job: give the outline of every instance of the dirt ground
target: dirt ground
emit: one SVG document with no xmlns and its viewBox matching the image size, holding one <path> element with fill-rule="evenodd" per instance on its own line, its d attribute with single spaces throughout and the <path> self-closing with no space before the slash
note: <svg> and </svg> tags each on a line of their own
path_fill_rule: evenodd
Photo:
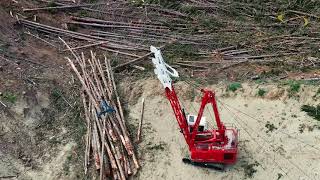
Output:
<svg viewBox="0 0 320 180">
<path fill-rule="evenodd" d="M 20 28 L 15 24 L 15 20 L 10 14 L 9 9 L 12 10 L 15 8 L 9 7 L 10 1 L 0 1 L 0 8 L 0 86 L 0 133 L 0 179 L 77 179 L 79 174 L 72 168 L 82 166 L 81 163 L 74 163 L 78 160 L 82 160 L 78 145 L 83 135 L 79 127 L 84 125 L 83 121 L 79 121 L 71 113 L 73 109 L 67 103 L 71 96 L 65 95 L 66 89 L 78 86 L 72 82 L 72 76 L 69 76 L 69 70 L 65 67 L 64 56 L 51 47 L 39 42 L 34 39 L 24 35 Z M 80 137 L 75 141 L 77 132 Z M 73 103 L 73 107 L 78 106 Z"/>
<path fill-rule="evenodd" d="M 185 164 L 180 160 L 188 154 L 187 146 L 182 136 L 179 132 L 178 127 L 168 101 L 165 97 L 161 84 L 154 78 L 135 81 L 124 80 L 120 86 L 128 96 L 127 110 L 130 112 L 128 121 L 131 132 L 135 132 L 140 117 L 141 103 L 142 98 L 145 98 L 145 106 L 142 143 L 138 144 L 138 154 L 142 167 L 139 173 L 132 179 L 210 179 L 214 178 L 225 179 L 245 179 L 249 178 L 256 179 L 286 179 L 319 179 L 320 166 L 318 154 L 320 147 L 318 147 L 320 131 L 317 122 L 300 110 L 302 104 L 319 104 L 319 98 L 314 98 L 318 87 L 302 85 L 300 92 L 291 96 L 288 92 L 288 86 L 268 83 L 263 84 L 249 83 L 242 84 L 242 88 L 232 92 L 226 90 L 226 85 L 222 83 L 217 85 L 207 87 L 216 91 L 219 102 L 220 113 L 223 121 L 227 126 L 232 124 L 238 128 L 240 133 L 239 155 L 237 164 L 228 167 L 222 172 Z M 0 176 L 18 176 L 10 179 L 77 179 L 73 171 L 73 166 L 66 168 L 66 164 L 71 160 L 76 145 L 73 140 L 64 136 L 68 130 L 61 125 L 54 135 L 51 131 L 43 134 L 48 140 L 38 140 L 39 132 L 33 128 L 43 120 L 50 119 L 43 116 L 45 108 L 50 107 L 50 99 L 48 94 L 33 94 L 29 92 L 6 111 L 1 114 L 1 166 Z M 201 94 L 191 86 L 183 82 L 177 82 L 176 88 L 182 104 L 188 112 L 194 114 L 198 111 Z M 263 97 L 259 97 L 256 92 L 263 87 L 267 92 Z M 206 109 L 204 116 L 212 120 L 212 112 Z M 272 123 L 275 128 L 271 130 L 265 126 Z M 61 142 L 52 144 L 50 140 Z M 42 147 L 50 144 L 50 148 Z M 14 134 L 19 130 L 18 137 Z"/>
<path fill-rule="evenodd" d="M 232 81 L 238 78 L 230 74 L 244 73 L 248 72 L 248 67 L 242 66 L 237 69 L 230 69 L 230 72 L 222 71 L 214 82 L 220 82 L 214 86 L 209 86 L 217 92 L 218 99 L 230 106 L 231 113 L 222 104 L 218 103 L 223 122 L 227 124 L 233 124 L 240 130 L 239 159 L 235 165 L 227 167 L 223 172 L 183 164 L 181 159 L 188 154 L 187 146 L 179 130 L 168 101 L 165 97 L 161 84 L 155 79 L 153 74 L 147 72 L 127 71 L 117 74 L 127 115 L 127 125 L 134 138 L 140 117 L 141 101 L 145 97 L 145 107 L 142 142 L 136 145 L 139 158 L 142 168 L 132 179 L 265 179 L 320 179 L 320 163 L 319 158 L 320 144 L 320 124 L 300 110 L 301 105 L 308 104 L 312 105 L 319 104 L 319 87 L 312 85 L 302 85 L 298 93 L 290 94 L 288 85 L 283 85 L 281 81 L 277 83 L 257 83 L 253 82 L 243 83 L 241 88 L 234 92 L 226 91 L 226 85 L 225 80 Z M 0 0 L 0 101 L 5 104 L 0 104 L 0 179 L 50 179 L 54 180 L 67 179 L 96 179 L 93 169 L 89 175 L 84 175 L 83 170 L 84 136 L 86 127 L 83 121 L 78 96 L 79 87 L 68 67 L 64 58 L 67 54 L 23 33 L 27 30 L 16 24 L 16 20 L 10 15 L 10 11 L 21 12 L 21 4 L 17 4 L 10 0 Z M 189 113 L 196 113 L 199 107 L 200 93 L 192 86 L 181 81 L 176 84 L 176 89 L 183 105 Z M 54 14 L 39 13 L 38 18 L 57 27 L 63 27 L 59 19 L 68 16 L 62 13 Z M 296 79 L 304 74 L 314 75 L 314 69 L 310 72 L 300 72 L 296 74 L 289 74 L 289 78 Z M 24 5 L 36 5 L 38 1 L 18 1 Z M 266 94 L 262 97 L 258 96 L 257 91 L 262 88 L 266 90 Z M 210 120 L 213 113 L 206 110 L 205 115 Z M 246 113 L 252 117 L 245 115 L 238 110 Z M 56 21 L 53 16 L 59 17 Z"/>
<path fill-rule="evenodd" d="M 185 164 L 180 160 L 188 154 L 188 149 L 183 137 L 180 132 L 168 100 L 164 96 L 163 88 L 157 80 L 146 79 L 134 84 L 131 94 L 143 93 L 136 104 L 129 105 L 130 117 L 136 126 L 140 117 L 141 105 L 141 98 L 145 98 L 145 115 L 143 127 L 143 138 L 138 150 L 142 160 L 142 169 L 138 175 L 139 179 L 244 179 L 248 178 L 257 179 L 320 179 L 320 164 L 318 155 L 320 138 L 319 124 L 300 110 L 300 105 L 318 103 L 319 99 L 315 101 L 312 97 L 316 92 L 316 86 L 304 86 L 298 96 L 288 98 L 287 86 L 279 87 L 274 84 L 243 84 L 243 88 L 235 93 L 226 92 L 226 85 L 209 86 L 216 91 L 218 99 L 226 105 L 219 103 L 219 107 L 222 120 L 227 125 L 233 124 L 239 129 L 240 137 L 238 162 L 234 165 L 227 167 L 225 171 L 221 172 L 209 169 L 196 167 Z M 176 87 L 182 103 L 189 113 L 194 114 L 198 112 L 200 91 L 196 93 L 195 101 L 190 101 L 190 93 L 187 89 L 193 89 L 184 83 L 179 82 Z M 268 91 L 264 98 L 256 96 L 258 88 L 264 88 Z M 213 112 L 207 108 L 204 115 L 213 122 Z M 273 124 L 276 129 L 269 131 L 265 124 Z M 240 111 L 252 116 L 243 115 Z M 311 128 L 304 128 L 299 132 L 302 126 Z"/>
</svg>

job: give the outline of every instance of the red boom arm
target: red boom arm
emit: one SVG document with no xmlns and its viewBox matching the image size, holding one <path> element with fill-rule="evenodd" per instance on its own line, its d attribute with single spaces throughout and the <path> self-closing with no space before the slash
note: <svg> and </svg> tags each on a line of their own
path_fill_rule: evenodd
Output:
<svg viewBox="0 0 320 180">
<path fill-rule="evenodd" d="M 217 124 L 219 134 L 224 134 L 225 128 L 222 122 L 221 122 L 217 106 L 215 98 L 215 94 L 211 91 L 201 89 L 203 90 L 200 91 L 204 93 L 204 94 L 202 98 L 202 102 L 200 107 L 196 122 L 195 123 L 191 137 L 191 144 L 194 144 L 195 138 L 198 131 L 198 127 L 200 123 L 201 118 L 203 114 L 204 109 L 206 105 L 206 104 L 211 103 L 213 108 L 214 113 L 216 122 Z M 223 139 L 223 136 L 222 137 Z"/>
<path fill-rule="evenodd" d="M 189 147 L 190 148 L 195 146 L 195 141 L 198 130 L 198 129 L 205 106 L 209 103 L 213 104 L 212 105 L 218 129 L 219 134 L 223 135 L 225 130 L 224 124 L 220 121 L 220 117 L 218 111 L 214 93 L 211 91 L 205 90 L 201 90 L 204 94 L 197 118 L 193 129 L 192 133 L 190 133 L 185 115 L 182 111 L 179 101 L 174 89 L 173 84 L 172 86 L 172 90 L 168 89 L 170 88 L 165 88 L 166 95 L 168 99 L 169 100 L 175 115 L 180 128 Z"/>
<path fill-rule="evenodd" d="M 188 128 L 188 126 L 186 118 L 181 109 L 181 107 L 178 98 L 176 94 L 173 86 L 172 85 L 172 90 L 168 89 L 170 88 L 165 88 L 166 95 L 168 99 L 169 100 L 175 115 L 181 130 L 184 136 L 186 141 L 190 148 L 190 134 Z"/>
</svg>

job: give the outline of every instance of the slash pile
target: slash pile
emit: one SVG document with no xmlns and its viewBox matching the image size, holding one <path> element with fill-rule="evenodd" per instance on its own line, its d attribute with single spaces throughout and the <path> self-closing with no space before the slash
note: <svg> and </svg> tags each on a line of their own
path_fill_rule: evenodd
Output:
<svg viewBox="0 0 320 180">
<path fill-rule="evenodd" d="M 78 78 L 82 86 L 82 90 L 81 94 L 82 98 L 87 126 L 85 160 L 85 173 L 87 173 L 91 157 L 94 159 L 96 169 L 100 171 L 100 179 L 112 178 L 113 179 L 127 179 L 130 175 L 134 175 L 137 171 L 139 167 L 137 159 L 135 155 L 133 146 L 128 134 L 120 101 L 117 91 L 111 66 L 109 61 L 105 58 L 100 61 L 92 51 L 90 59 L 86 59 L 83 53 L 79 56 L 71 50 L 71 48 L 61 39 L 74 56 L 74 60 L 67 58 L 68 62 Z M 109 111 L 105 109 L 109 107 Z"/>
</svg>

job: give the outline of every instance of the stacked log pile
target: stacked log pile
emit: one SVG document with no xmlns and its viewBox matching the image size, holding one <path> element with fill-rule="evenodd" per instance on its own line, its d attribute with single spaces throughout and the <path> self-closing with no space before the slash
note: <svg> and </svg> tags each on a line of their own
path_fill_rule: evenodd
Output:
<svg viewBox="0 0 320 180">
<path fill-rule="evenodd" d="M 82 91 L 81 93 L 87 126 L 85 161 L 85 173 L 87 173 L 89 164 L 94 161 L 96 169 L 100 171 L 100 179 L 112 178 L 113 179 L 127 179 L 130 175 L 134 175 L 137 171 L 139 167 L 139 164 L 135 154 L 133 145 L 129 137 L 129 134 L 127 130 L 119 96 L 117 91 L 111 66 L 109 61 L 105 58 L 102 60 L 98 59 L 92 51 L 90 58 L 86 59 L 83 53 L 79 56 L 71 49 L 65 41 L 61 39 L 73 55 L 74 59 L 66 58 L 71 68 L 77 76 L 82 86 Z M 104 101 L 107 105 L 107 107 L 102 105 Z M 109 111 L 105 110 L 109 107 Z"/>
</svg>

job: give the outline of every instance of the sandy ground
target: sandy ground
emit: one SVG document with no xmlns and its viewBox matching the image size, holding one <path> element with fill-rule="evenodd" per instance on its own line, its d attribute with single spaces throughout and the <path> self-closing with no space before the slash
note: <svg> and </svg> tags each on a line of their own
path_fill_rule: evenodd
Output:
<svg viewBox="0 0 320 180">
<path fill-rule="evenodd" d="M 257 84 L 243 84 L 243 88 L 235 93 L 227 92 L 225 85 L 219 85 L 211 88 L 217 92 L 218 99 L 225 104 L 229 105 L 237 110 L 229 108 L 229 111 L 219 103 L 219 107 L 222 120 L 225 124 L 234 124 L 240 131 L 239 157 L 238 161 L 235 165 L 227 167 L 225 171 L 221 172 L 209 169 L 196 167 L 182 163 L 181 159 L 189 153 L 183 137 L 179 132 L 178 127 L 174 115 L 167 99 L 165 98 L 163 89 L 158 80 L 151 80 L 143 80 L 134 84 L 134 88 L 130 90 L 131 97 L 142 92 L 142 96 L 138 99 L 136 104 L 129 105 L 131 122 L 136 125 L 140 117 L 141 103 L 141 97 L 145 98 L 145 116 L 143 126 L 143 139 L 139 146 L 139 154 L 142 164 L 142 168 L 138 176 L 139 179 L 244 179 L 248 178 L 257 179 L 320 179 L 320 163 L 319 159 L 320 145 L 320 134 L 319 123 L 300 110 L 301 105 L 306 104 L 315 104 L 320 101 L 312 98 L 317 88 L 313 86 L 303 86 L 298 94 L 289 98 L 285 85 L 283 87 L 270 84 L 259 85 Z M 200 98 L 196 96 L 193 102 L 186 100 L 190 98 L 190 86 L 183 83 L 177 83 L 176 89 L 184 106 L 188 112 L 194 114 L 198 111 Z M 262 87 L 268 91 L 264 98 L 256 96 L 257 90 Z M 271 132 L 267 132 L 266 124 L 272 124 L 277 128 Z M 213 113 L 207 109 L 204 113 L 207 118 L 212 120 Z M 311 129 L 303 128 L 303 132 L 299 132 L 300 126 L 307 127 L 311 127 Z M 253 117 L 253 119 L 239 112 L 238 110 L 244 112 Z M 252 178 L 247 172 L 253 169 Z M 198 95 L 201 92 L 194 92 Z"/>
</svg>

